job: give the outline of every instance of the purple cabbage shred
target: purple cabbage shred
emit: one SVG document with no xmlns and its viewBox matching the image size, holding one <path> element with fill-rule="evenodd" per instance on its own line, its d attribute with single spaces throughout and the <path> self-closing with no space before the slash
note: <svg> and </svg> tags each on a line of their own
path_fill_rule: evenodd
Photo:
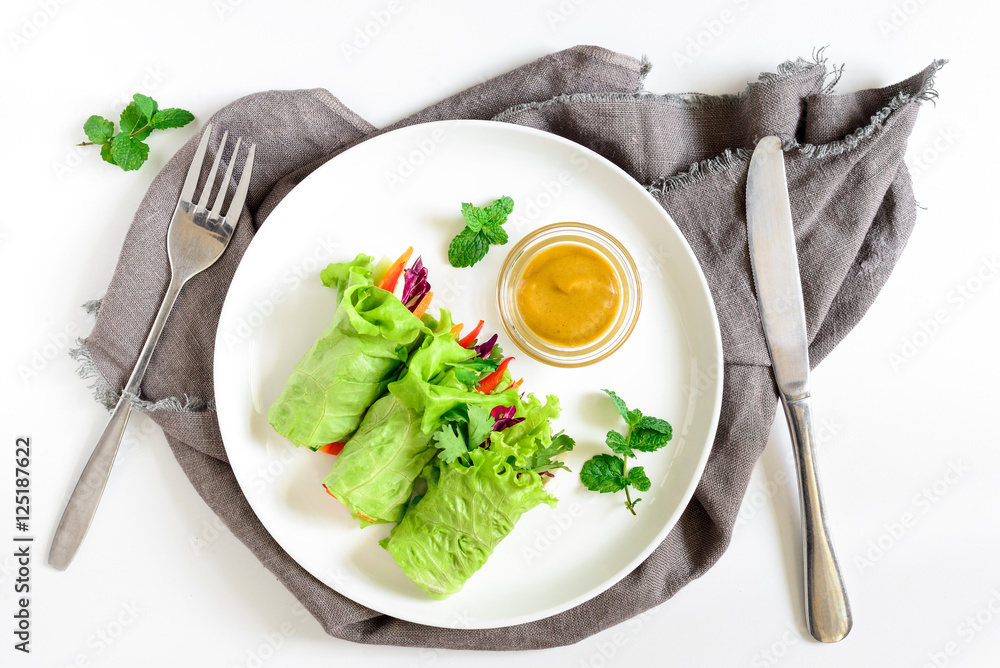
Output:
<svg viewBox="0 0 1000 668">
<path fill-rule="evenodd" d="M 422 262 L 422 258 L 418 257 L 411 266 L 405 269 L 403 273 L 404 284 L 401 301 L 412 312 L 420 301 L 430 290 L 430 285 L 427 279 L 428 271 Z"/>
<path fill-rule="evenodd" d="M 526 418 L 521 417 L 516 419 L 514 416 L 517 409 L 513 406 L 508 407 L 500 406 L 496 406 L 491 410 L 490 415 L 494 418 L 495 422 L 493 428 L 494 431 L 501 431 L 522 421 Z"/>
<path fill-rule="evenodd" d="M 485 359 L 489 356 L 493 348 L 497 341 L 498 336 L 495 334 L 489 339 L 481 344 L 474 346 L 474 349 L 479 357 Z"/>
</svg>

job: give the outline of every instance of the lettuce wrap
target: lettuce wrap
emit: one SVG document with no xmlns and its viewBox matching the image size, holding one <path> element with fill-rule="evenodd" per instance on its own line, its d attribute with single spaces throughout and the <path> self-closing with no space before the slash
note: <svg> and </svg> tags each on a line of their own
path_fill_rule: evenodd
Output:
<svg viewBox="0 0 1000 668">
<path fill-rule="evenodd" d="M 430 435 L 442 425 L 445 413 L 473 405 L 481 408 L 487 415 L 492 408 L 516 400 L 516 389 L 488 395 L 477 391 L 475 385 L 481 374 L 496 367 L 495 362 L 483 364 L 474 352 L 460 345 L 446 326 L 450 325 L 450 313 L 442 311 L 443 325 L 426 337 L 409 359 L 402 380 L 389 384 L 389 393 L 377 400 L 367 412 L 358 430 L 346 443 L 323 482 L 328 492 L 342 502 L 363 525 L 399 521 L 412 496 L 414 485 L 422 470 L 437 455 L 438 449 Z"/>
<path fill-rule="evenodd" d="M 340 297 L 334 318 L 294 367 L 281 393 L 268 410 L 268 420 L 275 430 L 295 444 L 306 446 L 313 450 L 333 442 L 343 442 L 357 429 L 370 405 L 384 393 L 388 384 L 397 377 L 412 350 L 437 323 L 431 317 L 418 318 L 393 294 L 374 285 L 372 279 L 373 268 L 371 256 L 359 254 L 353 262 L 331 264 L 321 274 L 323 283 L 338 290 Z"/>
<path fill-rule="evenodd" d="M 409 508 L 402 520 L 380 544 L 391 553 L 394 559 L 413 582 L 434 599 L 442 600 L 459 591 L 470 577 L 483 566 L 496 547 L 510 532 L 523 513 L 543 502 L 554 508 L 556 499 L 545 491 L 540 474 L 530 471 L 518 471 L 499 454 L 482 447 L 468 452 L 472 465 L 467 467 L 458 461 L 431 468 L 427 476 L 427 493 Z"/>
<path fill-rule="evenodd" d="M 347 443 L 323 481 L 328 492 L 342 502 L 364 526 L 375 523 L 398 522 L 411 498 L 415 480 L 424 468 L 437 455 L 437 449 L 432 443 L 432 438 L 419 429 L 419 417 L 395 396 L 386 394 L 376 401 L 367 412 L 358 429 Z"/>
<path fill-rule="evenodd" d="M 509 411 L 491 409 L 492 431 L 485 434 L 478 428 L 480 407 L 468 408 L 466 425 L 455 425 L 462 419 L 446 422 L 435 435 L 435 440 L 442 448 L 437 458 L 422 473 L 428 488 L 424 496 L 413 501 L 399 523 L 381 543 L 413 582 L 435 599 L 444 599 L 460 590 L 464 584 L 486 561 L 496 547 L 511 531 L 521 515 L 541 503 L 555 507 L 556 499 L 543 490 L 543 481 L 552 469 L 566 467 L 554 457 L 573 448 L 574 440 L 561 433 L 553 435 L 550 421 L 560 413 L 558 398 L 548 395 L 544 404 L 530 394 L 525 398 L 517 396 Z"/>
</svg>

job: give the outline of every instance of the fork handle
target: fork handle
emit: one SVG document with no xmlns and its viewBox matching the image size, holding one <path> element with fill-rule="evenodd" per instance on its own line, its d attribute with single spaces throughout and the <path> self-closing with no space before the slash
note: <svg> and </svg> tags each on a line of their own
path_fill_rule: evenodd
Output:
<svg viewBox="0 0 1000 668">
<path fill-rule="evenodd" d="M 59 570 L 65 570 L 73 560 L 88 531 L 96 512 L 112 468 L 131 412 L 132 404 L 129 397 L 137 394 L 155 347 L 171 310 L 184 283 L 172 277 L 162 303 L 134 368 L 113 411 L 110 419 L 83 471 L 68 501 L 55 533 L 48 557 L 49 564 Z"/>
</svg>

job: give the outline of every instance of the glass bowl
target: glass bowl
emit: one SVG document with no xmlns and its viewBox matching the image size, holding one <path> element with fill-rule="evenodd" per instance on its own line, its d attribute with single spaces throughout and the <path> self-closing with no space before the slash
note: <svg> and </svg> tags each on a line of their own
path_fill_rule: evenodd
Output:
<svg viewBox="0 0 1000 668">
<path fill-rule="evenodd" d="M 598 227 L 576 222 L 561 222 L 542 227 L 524 237 L 510 252 L 504 262 L 498 278 L 497 301 L 501 322 L 507 334 L 518 348 L 531 357 L 546 364 L 559 367 L 580 367 L 600 361 L 612 354 L 628 339 L 638 319 L 641 303 L 641 287 L 636 266 L 627 250 L 615 239 Z M 538 335 L 527 326 L 518 306 L 518 290 L 525 271 L 531 261 L 541 252 L 561 245 L 580 246 L 595 252 L 610 265 L 619 294 L 617 312 L 612 315 L 610 325 L 594 339 L 575 346 L 557 344 Z"/>
</svg>

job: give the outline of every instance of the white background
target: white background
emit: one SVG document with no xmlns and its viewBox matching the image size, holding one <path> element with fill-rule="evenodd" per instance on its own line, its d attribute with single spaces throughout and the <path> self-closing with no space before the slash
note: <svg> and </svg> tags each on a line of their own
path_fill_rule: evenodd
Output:
<svg viewBox="0 0 1000 668">
<path fill-rule="evenodd" d="M 685 2 L 509 1 L 499 9 L 455 1 L 323 3 L 252 0 L 185 0 L 173 2 L 10 0 L 0 10 L 4 216 L 0 217 L 0 289 L 3 295 L 0 461 L 0 662 L 5 666 L 289 666 L 319 665 L 424 666 L 507 665 L 513 658 L 526 666 L 626 666 L 648 661 L 684 666 L 989 666 L 1000 656 L 1000 527 L 996 414 L 997 339 L 996 118 L 996 9 L 972 1 L 859 0 L 812 4 L 783 0 Z M 920 210 L 915 231 L 891 279 L 863 321 L 814 373 L 814 406 L 821 428 L 820 466 L 830 521 L 854 611 L 855 630 L 837 646 L 814 643 L 804 630 L 797 502 L 787 435 L 780 417 L 753 479 L 731 546 L 717 566 L 653 612 L 571 646 L 516 655 L 362 646 L 328 637 L 295 600 L 218 521 L 184 478 L 156 426 L 142 414 L 134 414 L 100 511 L 82 551 L 67 572 L 53 571 L 43 558 L 66 497 L 107 419 L 65 353 L 93 324 L 79 305 L 104 293 L 133 213 L 158 168 L 195 132 L 195 125 L 153 135 L 151 161 L 138 172 L 124 173 L 102 162 L 94 149 L 77 150 L 83 120 L 95 113 L 114 118 L 134 91 L 150 93 L 164 106 L 184 106 L 202 120 L 238 96 L 271 88 L 325 87 L 376 126 L 383 126 L 443 97 L 549 52 L 582 43 L 596 44 L 654 61 L 645 86 L 655 92 L 733 92 L 780 62 L 826 45 L 832 63 L 847 63 L 839 92 L 895 84 L 941 56 L 952 61 L 938 74 L 939 103 L 924 105 L 907 153 Z M 13 440 L 23 434 L 32 438 L 32 654 L 14 652 L 13 491 Z"/>
</svg>

